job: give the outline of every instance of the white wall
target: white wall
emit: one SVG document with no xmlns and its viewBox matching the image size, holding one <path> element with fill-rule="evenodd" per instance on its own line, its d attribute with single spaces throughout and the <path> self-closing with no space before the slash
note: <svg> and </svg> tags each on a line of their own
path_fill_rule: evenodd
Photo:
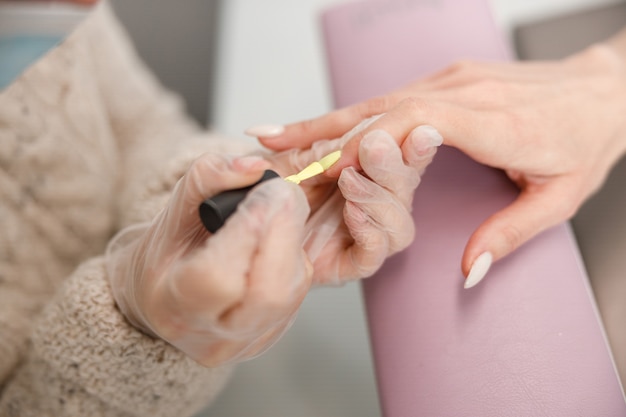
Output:
<svg viewBox="0 0 626 417">
<path fill-rule="evenodd" d="M 281 342 L 265 355 L 240 366 L 233 382 L 207 416 L 232 417 L 269 417 L 286 416 L 309 417 L 380 417 L 365 323 L 363 317 L 359 285 L 351 284 L 339 289 L 317 289 L 308 297 L 294 326 Z M 214 128 L 233 136 L 243 137 L 242 130 L 251 125 L 261 123 L 283 123 L 312 117 L 330 110 L 331 104 L 317 22 L 320 9 L 339 2 L 335 0 L 225 0 L 218 60 L 216 95 L 214 105 Z M 594 5 L 615 3 L 619 0 L 492 0 L 494 15 L 506 32 L 517 23 Z"/>
</svg>

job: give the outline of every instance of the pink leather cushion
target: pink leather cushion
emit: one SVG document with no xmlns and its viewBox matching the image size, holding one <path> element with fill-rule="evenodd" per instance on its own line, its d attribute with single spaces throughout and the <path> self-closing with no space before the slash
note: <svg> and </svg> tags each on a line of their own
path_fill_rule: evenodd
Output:
<svg viewBox="0 0 626 417">
<path fill-rule="evenodd" d="M 626 404 L 576 245 L 568 224 L 562 224 L 540 235 L 508 258 L 496 263 L 485 280 L 472 290 L 463 290 L 460 260 L 465 243 L 476 226 L 490 214 L 512 201 L 518 191 L 501 172 L 479 165 L 453 149 L 442 147 L 415 196 L 414 215 L 417 226 L 417 239 L 406 251 L 390 259 L 376 276 L 363 283 L 380 396 L 384 417 L 471 417 L 546 416 L 554 417 L 591 416 L 626 416 Z M 342 106 L 382 93 L 462 58 L 507 59 L 510 54 L 491 17 L 486 0 L 380 1 L 351 2 L 330 9 L 321 16 L 336 106 Z"/>
</svg>

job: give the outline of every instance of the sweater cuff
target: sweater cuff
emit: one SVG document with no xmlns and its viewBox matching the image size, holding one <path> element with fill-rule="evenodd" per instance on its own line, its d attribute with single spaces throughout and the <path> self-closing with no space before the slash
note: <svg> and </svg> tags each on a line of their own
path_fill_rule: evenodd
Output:
<svg viewBox="0 0 626 417">
<path fill-rule="evenodd" d="M 54 301 L 50 303 L 37 326 L 33 339 L 33 354 L 37 359 L 47 362 L 49 368 L 59 377 L 59 384 L 75 383 L 92 396 L 125 414 L 141 416 L 182 416 L 191 415 L 206 406 L 221 389 L 231 373 L 229 367 L 204 368 L 164 341 L 147 336 L 130 325 L 118 309 L 112 296 L 102 258 L 95 258 L 80 266 L 64 285 Z"/>
</svg>

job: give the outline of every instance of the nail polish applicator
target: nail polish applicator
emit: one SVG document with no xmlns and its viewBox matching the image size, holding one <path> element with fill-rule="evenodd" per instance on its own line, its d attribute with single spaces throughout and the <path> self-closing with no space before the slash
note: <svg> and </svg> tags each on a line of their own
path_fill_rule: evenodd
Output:
<svg viewBox="0 0 626 417">
<path fill-rule="evenodd" d="M 207 230 L 212 233 L 216 233 L 231 215 L 235 212 L 238 205 L 254 187 L 263 182 L 280 176 L 273 170 L 266 170 L 260 180 L 251 185 L 236 189 L 224 191 L 205 200 L 199 205 L 199 213 L 201 221 Z M 296 174 L 285 177 L 284 180 L 295 184 L 299 184 L 303 181 L 323 173 L 338 161 L 341 155 L 341 151 L 339 150 L 325 156 L 318 161 L 312 163 Z"/>
</svg>

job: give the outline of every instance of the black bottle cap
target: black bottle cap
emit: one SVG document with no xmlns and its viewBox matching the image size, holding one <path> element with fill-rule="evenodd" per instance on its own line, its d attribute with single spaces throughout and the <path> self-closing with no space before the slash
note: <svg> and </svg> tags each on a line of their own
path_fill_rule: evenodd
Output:
<svg viewBox="0 0 626 417">
<path fill-rule="evenodd" d="M 236 210 L 237 206 L 246 196 L 250 190 L 260 183 L 280 176 L 274 171 L 270 170 L 266 170 L 260 180 L 249 186 L 237 189 L 229 190 L 225 191 L 207 199 L 200 204 L 199 209 L 199 213 L 202 223 L 209 232 L 216 233 L 217 231 Z"/>
</svg>

